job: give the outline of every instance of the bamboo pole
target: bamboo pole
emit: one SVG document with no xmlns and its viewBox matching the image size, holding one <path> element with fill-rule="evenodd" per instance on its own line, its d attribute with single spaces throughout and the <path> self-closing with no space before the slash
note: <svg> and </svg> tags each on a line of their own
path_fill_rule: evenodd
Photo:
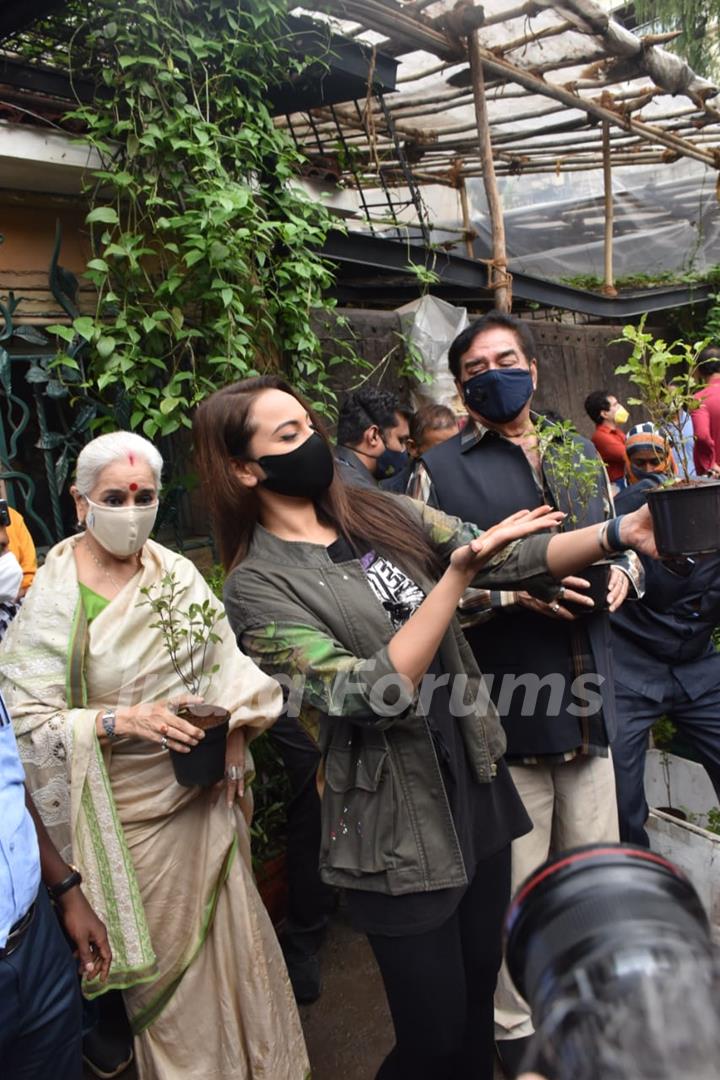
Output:
<svg viewBox="0 0 720 1080">
<path fill-rule="evenodd" d="M 467 257 L 474 260 L 473 238 L 476 234 L 472 226 L 469 210 L 467 191 L 465 180 L 461 178 L 458 183 L 464 232 L 464 239 Z"/>
<path fill-rule="evenodd" d="M 472 30 L 468 36 L 468 45 L 477 124 L 479 148 L 484 186 L 488 204 L 492 235 L 492 263 L 489 267 L 489 284 L 494 289 L 496 309 L 509 314 L 512 307 L 511 279 L 507 272 L 507 260 L 502 203 L 496 179 L 485 95 L 483 66 L 480 51 L 478 30 Z"/>
<path fill-rule="evenodd" d="M 607 296 L 617 296 L 617 291 L 614 285 L 613 266 L 613 227 L 614 207 L 613 203 L 611 153 L 609 126 L 608 121 L 603 121 L 602 128 L 603 174 L 604 200 L 604 281 L 602 293 Z"/>
</svg>

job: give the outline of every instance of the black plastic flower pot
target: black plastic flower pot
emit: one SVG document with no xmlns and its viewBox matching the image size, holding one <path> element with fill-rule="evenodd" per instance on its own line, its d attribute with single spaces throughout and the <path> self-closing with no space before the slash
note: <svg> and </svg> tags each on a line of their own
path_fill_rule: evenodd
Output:
<svg viewBox="0 0 720 1080">
<path fill-rule="evenodd" d="M 577 572 L 574 576 L 587 580 L 590 584 L 590 589 L 580 589 L 574 590 L 592 598 L 594 602 L 594 607 L 590 608 L 572 601 L 560 600 L 559 602 L 573 614 L 579 616 L 590 616 L 609 611 L 607 600 L 611 568 L 611 564 L 605 561 L 592 564 Z"/>
<path fill-rule="evenodd" d="M 210 787 L 224 778 L 226 745 L 229 723 L 229 714 L 227 710 L 216 707 L 203 705 L 185 707 L 178 711 L 178 715 L 204 729 L 205 733 L 204 737 L 188 754 L 170 749 L 170 753 L 177 782 L 183 786 L 190 787 L 196 786 Z"/>
<path fill-rule="evenodd" d="M 659 554 L 665 557 L 708 553 L 720 550 L 720 480 L 701 480 L 660 487 L 649 492 L 647 497 L 652 519 L 656 544 Z"/>
</svg>

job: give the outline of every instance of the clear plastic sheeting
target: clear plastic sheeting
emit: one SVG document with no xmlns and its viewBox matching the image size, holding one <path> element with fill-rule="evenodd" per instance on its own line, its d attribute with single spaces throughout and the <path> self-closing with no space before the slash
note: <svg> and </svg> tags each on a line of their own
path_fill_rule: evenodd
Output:
<svg viewBox="0 0 720 1080">
<path fill-rule="evenodd" d="M 463 307 L 454 306 L 436 297 L 426 295 L 419 300 L 414 301 L 397 309 L 403 336 L 422 360 L 423 369 L 432 380 L 422 386 L 421 393 L 423 399 L 450 406 L 457 414 L 465 411 L 448 366 L 448 350 L 453 340 L 468 324 L 467 310 Z"/>
<path fill-rule="evenodd" d="M 614 235 L 613 260 L 615 277 L 641 274 L 651 276 L 664 272 L 701 273 L 720 263 L 720 207 L 716 192 L 717 174 L 692 161 L 669 166 L 619 171 L 613 174 Z M 597 171 L 558 176 L 508 179 L 502 182 L 505 209 L 504 219 L 509 268 L 545 279 L 564 281 L 586 274 L 602 279 L 604 271 L 604 201 L 602 191 L 602 175 Z M 471 188 L 472 223 L 479 236 L 474 244 L 476 256 L 487 257 L 491 244 L 489 223 L 481 181 L 473 181 Z M 464 253 L 462 246 L 455 244 L 454 251 Z"/>
<path fill-rule="evenodd" d="M 503 201 L 509 269 L 557 281 L 588 273 L 601 278 L 604 271 L 603 163 L 611 168 L 614 201 L 613 254 L 615 276 L 668 271 L 702 271 L 718 262 L 718 206 L 715 189 L 720 160 L 720 99 L 716 87 L 662 47 L 663 36 L 642 36 L 621 24 L 607 1 L 487 0 L 482 4 L 440 0 L 320 0 L 317 7 L 297 10 L 330 23 L 333 29 L 398 60 L 397 90 L 358 101 L 279 118 L 304 152 L 337 160 L 342 170 L 342 212 L 350 230 L 481 259 L 492 258 L 468 40 L 477 35 L 494 167 Z"/>
</svg>

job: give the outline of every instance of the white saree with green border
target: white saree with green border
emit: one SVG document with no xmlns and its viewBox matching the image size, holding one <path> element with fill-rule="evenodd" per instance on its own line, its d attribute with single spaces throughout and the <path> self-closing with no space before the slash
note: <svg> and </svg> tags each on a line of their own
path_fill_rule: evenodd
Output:
<svg viewBox="0 0 720 1080">
<path fill-rule="evenodd" d="M 181 585 L 181 608 L 208 600 L 221 607 L 191 562 L 151 541 L 144 546 L 140 573 L 88 624 L 77 580 L 73 538 L 53 547 L 0 647 L 0 688 L 12 717 L 29 787 L 48 830 L 64 857 L 80 866 L 87 897 L 107 927 L 114 958 L 108 984 L 83 987 L 88 997 L 112 987 L 123 989 L 136 1043 L 139 1076 L 154 1080 L 178 1080 L 200 1076 L 209 1080 L 303 1080 L 308 1066 L 299 1020 L 275 935 L 257 893 L 250 868 L 248 827 L 240 807 L 227 808 L 223 797 L 214 801 L 211 792 L 176 784 L 169 754 L 156 743 L 122 737 L 101 748 L 95 733 L 98 710 L 177 698 L 185 692 L 140 591 L 171 571 Z M 250 738 L 269 725 L 281 708 L 281 689 L 239 651 L 224 616 L 207 658 L 207 670 L 220 665 L 204 697 L 231 712 L 231 728 L 246 724 Z"/>
</svg>

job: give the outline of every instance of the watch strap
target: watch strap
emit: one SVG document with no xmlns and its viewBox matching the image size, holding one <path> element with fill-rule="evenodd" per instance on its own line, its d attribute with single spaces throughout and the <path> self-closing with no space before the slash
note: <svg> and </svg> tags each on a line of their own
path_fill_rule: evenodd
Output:
<svg viewBox="0 0 720 1080">
<path fill-rule="evenodd" d="M 104 733 L 109 739 L 113 739 L 115 737 L 116 711 L 113 709 L 107 709 L 102 713 L 101 720 Z"/>
<path fill-rule="evenodd" d="M 82 876 L 79 869 L 75 866 L 69 863 L 70 874 L 58 883 L 48 887 L 48 892 L 52 900 L 56 901 L 71 889 L 82 884 Z"/>
</svg>

